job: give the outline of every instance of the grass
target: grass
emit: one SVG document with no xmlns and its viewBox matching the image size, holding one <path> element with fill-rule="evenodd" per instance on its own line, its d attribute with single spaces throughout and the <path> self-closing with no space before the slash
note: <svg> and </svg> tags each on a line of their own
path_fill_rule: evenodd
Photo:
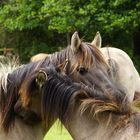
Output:
<svg viewBox="0 0 140 140">
<path fill-rule="evenodd" d="M 70 135 L 67 131 L 64 126 L 62 128 L 60 124 L 61 123 L 56 122 L 51 128 L 45 137 L 44 140 L 73 140 Z"/>
</svg>

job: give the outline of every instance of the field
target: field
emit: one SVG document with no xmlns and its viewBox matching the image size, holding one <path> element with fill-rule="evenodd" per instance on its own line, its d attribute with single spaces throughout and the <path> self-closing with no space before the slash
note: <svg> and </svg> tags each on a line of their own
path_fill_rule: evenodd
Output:
<svg viewBox="0 0 140 140">
<path fill-rule="evenodd" d="M 56 122 L 53 126 L 49 131 L 45 137 L 44 140 L 72 140 L 71 136 L 69 134 L 65 128 L 63 127 L 65 126 L 61 127 L 60 123 Z"/>
</svg>

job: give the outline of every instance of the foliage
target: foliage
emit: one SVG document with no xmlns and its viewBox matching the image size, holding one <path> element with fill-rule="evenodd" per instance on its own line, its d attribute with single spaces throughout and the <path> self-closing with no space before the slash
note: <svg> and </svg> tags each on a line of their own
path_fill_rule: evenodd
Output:
<svg viewBox="0 0 140 140">
<path fill-rule="evenodd" d="M 45 48 L 49 49 L 53 47 L 58 49 L 58 46 L 66 46 L 66 33 L 69 37 L 76 29 L 80 34 L 80 36 L 84 36 L 87 40 L 92 40 L 95 34 L 99 29 L 103 38 L 103 45 L 110 44 L 117 47 L 123 48 L 126 50 L 130 50 L 130 46 L 132 49 L 132 37 L 135 32 L 140 26 L 140 19 L 139 21 L 140 13 L 140 1 L 138 0 L 133 1 L 131 0 L 88 0 L 90 1 L 84 0 L 8 0 L 2 2 L 0 6 L 0 24 L 3 29 L 13 34 L 13 38 L 19 39 L 19 36 L 17 36 L 17 32 L 21 32 L 20 35 L 20 41 L 16 41 L 15 48 L 22 48 L 22 57 L 33 54 L 38 52 L 39 48 Z M 26 37 L 22 34 L 27 34 L 28 31 L 30 38 Z"/>
<path fill-rule="evenodd" d="M 59 32 L 64 32 L 64 33 L 72 31 L 78 29 L 82 31 L 87 30 L 88 33 L 91 29 L 98 28 L 107 32 L 108 32 L 120 29 L 126 30 L 128 32 L 132 31 L 135 27 L 139 26 L 140 22 L 139 18 L 140 16 L 140 1 L 138 0 L 133 1 L 129 0 L 91 0 L 89 1 L 83 0 L 31 0 L 11 0 L 1 6 L 0 15 L 0 20 L 4 27 L 8 28 L 11 30 L 19 29 L 18 30 L 37 28 L 35 27 L 46 25 L 49 30 L 56 30 Z"/>
</svg>

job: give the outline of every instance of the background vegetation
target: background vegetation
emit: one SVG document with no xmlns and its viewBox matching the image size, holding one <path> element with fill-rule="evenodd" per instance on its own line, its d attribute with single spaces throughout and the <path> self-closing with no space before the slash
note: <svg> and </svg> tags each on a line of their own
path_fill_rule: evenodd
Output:
<svg viewBox="0 0 140 140">
<path fill-rule="evenodd" d="M 3 48 L 3 47 L 7 48 L 12 47 L 19 54 L 22 61 L 27 62 L 31 56 L 37 53 L 42 52 L 51 53 L 60 49 L 68 44 L 71 36 L 74 31 L 78 31 L 81 37 L 83 37 L 87 41 L 92 41 L 94 36 L 97 31 L 100 31 L 103 39 L 103 46 L 108 45 L 108 44 L 125 50 L 132 58 L 136 63 L 138 68 L 138 60 L 140 53 L 140 19 L 139 21 L 140 13 L 140 1 L 138 0 L 87 0 L 36 0 L 1 0 L 0 3 L 0 47 Z"/>
<path fill-rule="evenodd" d="M 72 138 L 64 127 L 63 125 L 63 128 L 58 120 L 53 126 L 52 128 L 51 126 L 51 128 L 45 137 L 44 140 L 74 140 Z"/>
</svg>

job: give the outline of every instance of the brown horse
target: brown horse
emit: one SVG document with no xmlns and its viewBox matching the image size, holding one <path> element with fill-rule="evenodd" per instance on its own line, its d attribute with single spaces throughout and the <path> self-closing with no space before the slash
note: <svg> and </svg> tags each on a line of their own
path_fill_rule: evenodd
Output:
<svg viewBox="0 0 140 140">
<path fill-rule="evenodd" d="M 135 140 L 140 138 L 140 114 L 132 109 L 126 97 L 125 93 L 113 84 L 113 82 L 96 68 L 94 69 L 95 71 L 93 75 L 94 80 L 93 87 L 90 87 L 84 84 L 80 83 L 74 83 L 68 76 L 63 74 L 60 69 L 52 66 L 47 67 L 39 69 L 36 72 L 29 74 L 28 78 L 24 80 L 21 86 L 19 94 L 20 97 L 18 102 L 15 107 L 18 111 L 21 110 L 24 112 L 28 111 L 35 112 L 39 117 L 41 116 L 42 120 L 46 125 L 46 129 L 47 131 L 58 117 L 65 126 L 71 135 L 75 140 L 103 140 Z M 35 95 L 33 90 L 37 91 Z"/>
<path fill-rule="evenodd" d="M 33 140 L 38 140 L 43 139 L 44 133 L 43 127 L 40 123 L 40 117 L 36 117 L 38 116 L 33 112 L 28 113 L 23 115 L 27 117 L 22 117 L 22 115 L 18 115 L 18 113 L 14 111 L 15 106 L 19 99 L 19 93 L 23 91 L 20 90 L 22 84 L 25 79 L 29 78 L 29 74 L 33 73 L 40 68 L 44 68 L 47 66 L 55 64 L 61 64 L 61 59 L 60 62 L 57 58 L 53 61 L 52 59 L 48 61 L 45 60 L 37 62 L 31 63 L 27 65 L 20 66 L 16 66 L 10 63 L 6 64 L 6 67 L 4 64 L 0 63 L 1 74 L 0 75 L 0 110 L 1 108 L 0 115 L 1 132 L 0 137 L 1 137 L 5 140 L 12 139 L 16 139 L 20 138 L 21 140 L 25 138 L 28 140 L 35 139 Z M 35 93 L 40 91 L 33 90 L 31 91 Z M 20 133 L 16 135 L 17 129 Z M 24 131 L 25 128 L 28 131 Z M 10 68 L 12 67 L 13 69 Z"/>
<path fill-rule="evenodd" d="M 13 71 L 19 67 L 16 60 L 10 61 L 6 58 L 4 58 L 0 63 L 0 139 L 3 140 L 20 140 L 38 140 L 43 139 L 44 133 L 44 132 L 42 129 L 42 127 L 39 120 L 37 120 L 35 124 L 29 124 L 33 121 L 30 118 L 31 115 L 34 116 L 34 115 L 30 114 L 27 115 L 28 119 L 29 117 L 28 121 L 29 123 L 26 123 L 24 118 L 19 117 L 14 111 L 14 106 L 16 102 L 18 99 L 17 88 L 19 88 L 20 84 L 19 85 L 18 82 L 20 83 L 20 81 L 22 77 L 19 77 L 20 74 L 16 76 L 16 75 Z M 16 77 L 13 77 L 11 73 L 14 73 L 12 74 Z M 24 74 L 23 78 L 25 76 Z"/>
</svg>

